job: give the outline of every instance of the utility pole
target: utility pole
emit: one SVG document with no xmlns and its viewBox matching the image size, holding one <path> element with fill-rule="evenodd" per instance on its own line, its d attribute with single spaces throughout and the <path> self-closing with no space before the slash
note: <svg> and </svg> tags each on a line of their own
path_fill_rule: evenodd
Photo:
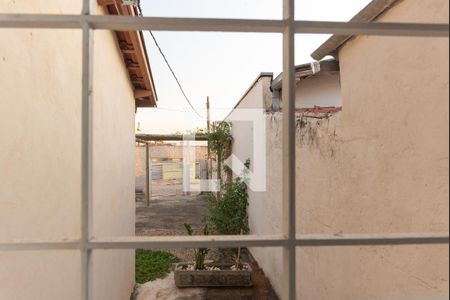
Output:
<svg viewBox="0 0 450 300">
<path fill-rule="evenodd" d="M 207 132 L 210 133 L 210 106 L 209 95 L 207 98 L 206 108 L 207 106 Z"/>
<path fill-rule="evenodd" d="M 207 167 L 208 171 L 207 172 L 207 179 L 212 179 L 212 169 L 211 152 L 209 146 L 209 140 L 208 143 L 208 148 Z M 210 121 L 210 104 L 209 95 L 207 98 L 206 108 L 207 106 L 207 132 L 209 136 L 211 130 Z"/>
</svg>

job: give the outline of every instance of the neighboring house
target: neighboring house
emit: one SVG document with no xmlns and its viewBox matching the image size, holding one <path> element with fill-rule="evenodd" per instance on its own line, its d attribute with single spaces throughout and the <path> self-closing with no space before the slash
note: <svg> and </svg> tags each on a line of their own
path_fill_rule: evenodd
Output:
<svg viewBox="0 0 450 300">
<path fill-rule="evenodd" d="M 297 117 L 297 232 L 306 234 L 401 233 L 448 232 L 449 222 L 449 132 L 448 128 L 449 110 L 449 46 L 446 38 L 370 37 L 334 36 L 311 55 L 318 60 L 332 54 L 339 62 L 340 91 L 333 87 L 332 93 L 325 92 L 320 77 L 316 78 L 314 97 L 301 89 L 302 79 L 297 86 L 300 96 L 300 109 L 303 103 L 323 105 L 321 100 L 335 98 L 328 95 L 338 95 L 342 102 L 342 109 L 299 110 Z M 448 245 L 411 246 L 324 247 L 299 249 L 297 259 L 298 299 L 448 299 L 449 264 Z M 282 136 L 281 113 L 271 111 L 278 106 L 277 92 L 274 88 L 274 102 L 268 106 L 264 100 L 270 98 L 271 77 L 262 77 L 237 107 L 242 108 L 252 103 L 267 110 L 267 193 L 250 193 L 249 219 L 252 234 L 280 234 L 282 230 L 281 212 L 282 208 Z M 385 0 L 374 0 L 353 19 L 357 21 L 432 23 L 449 23 L 449 4 L 447 0 L 409 0 L 405 1 Z M 282 287 L 282 249 L 256 248 L 251 251 L 279 293 Z M 241 133 L 244 123 L 233 124 L 234 150 L 240 158 L 250 157 L 252 150 Z M 255 92 L 261 87 L 265 92 L 265 99 Z"/>
<path fill-rule="evenodd" d="M 1 241 L 20 240 L 46 240 L 79 239 L 81 234 L 82 165 L 81 156 L 82 101 L 81 92 L 81 30 L 13 29 L 2 29 L 0 47 L 0 137 L 0 223 L 0 237 Z M 141 33 L 98 30 L 95 34 L 94 50 L 93 107 L 93 181 L 92 234 L 96 237 L 133 236 L 135 231 L 135 107 L 155 106 L 157 100 L 149 63 Z M 66 251 L 0 252 L 0 299 L 28 300 L 69 299 L 81 299 L 80 250 Z M 94 251 L 92 256 L 93 276 L 93 299 L 128 300 L 134 288 L 134 250 L 115 251 Z M 75 14 L 81 12 L 81 1 L 43 0 L 1 1 L 0 8 L 1 13 L 34 13 Z M 104 1 L 105 7 L 95 7 L 97 14 L 137 14 L 131 7 L 118 6 L 118 10 Z"/>
<path fill-rule="evenodd" d="M 296 108 L 297 112 L 309 112 L 332 113 L 340 110 L 342 103 L 340 87 L 339 63 L 335 60 L 326 60 L 319 62 L 314 62 L 296 66 Z M 237 104 L 234 109 L 260 109 L 266 113 L 267 124 L 277 114 L 275 113 L 282 111 L 281 92 L 282 78 L 282 73 L 274 79 L 272 73 L 261 73 Z M 233 140 L 233 153 L 244 163 L 248 158 L 253 163 L 253 131 L 252 124 L 247 121 L 233 121 L 232 132 Z M 229 119 L 233 117 L 233 110 L 227 118 Z M 266 128 L 269 132 L 272 128 Z"/>
<path fill-rule="evenodd" d="M 314 62 L 307 64 L 296 66 L 296 109 L 303 109 L 308 110 L 317 107 L 342 107 L 342 99 L 340 91 L 340 82 L 339 63 L 335 60 L 325 60 L 320 62 Z M 282 107 L 281 97 L 282 75 L 281 73 L 278 77 L 273 80 L 271 87 L 273 92 L 272 105 L 271 110 L 276 111 Z"/>
</svg>

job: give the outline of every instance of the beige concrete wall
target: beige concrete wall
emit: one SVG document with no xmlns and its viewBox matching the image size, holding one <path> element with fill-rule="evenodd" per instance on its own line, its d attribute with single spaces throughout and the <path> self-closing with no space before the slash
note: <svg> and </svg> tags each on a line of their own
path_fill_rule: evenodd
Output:
<svg viewBox="0 0 450 300">
<path fill-rule="evenodd" d="M 270 114 L 266 116 L 266 135 L 267 133 L 266 148 L 266 185 L 266 192 L 255 192 L 249 189 L 249 207 L 248 211 L 249 217 L 249 226 L 251 230 L 251 234 L 261 235 L 282 234 L 282 189 L 281 185 L 282 181 L 282 131 L 281 112 L 274 114 Z M 283 257 L 281 248 L 251 248 L 250 251 L 264 271 L 278 295 L 281 295 L 281 289 L 283 285 L 283 272 L 282 267 Z"/>
<path fill-rule="evenodd" d="M 149 145 L 149 155 L 154 159 L 182 159 L 184 146 L 182 145 L 173 145 L 168 144 L 164 145 Z M 195 160 L 202 160 L 207 158 L 208 148 L 205 141 L 203 145 L 193 145 L 189 147 L 190 151 L 193 152 L 195 151 Z M 138 162 L 145 165 L 145 145 L 140 144 L 136 146 L 136 159 L 140 161 Z"/>
<path fill-rule="evenodd" d="M 80 238 L 81 177 L 81 31 L 69 30 L 0 29 L 1 40 L 0 45 L 0 137 L 0 234 L 0 240 L 21 239 L 55 239 Z M 134 235 L 134 104 L 132 90 L 112 33 L 104 31 L 95 33 L 94 128 L 94 175 L 93 236 L 111 236 Z M 80 256 L 78 251 L 0 253 L 0 299 L 80 299 Z M 134 251 L 96 252 L 94 254 L 94 299 L 128 299 L 134 284 Z M 78 2 L 54 1 L 9 1 L 0 3 L 0 12 L 30 12 L 77 13 L 81 7 Z"/>
<path fill-rule="evenodd" d="M 448 155 L 449 151 L 448 111 L 449 107 L 448 88 L 448 39 L 360 37 L 348 43 L 340 52 L 343 110 L 337 118 L 329 122 L 322 122 L 320 128 L 310 130 L 301 147 L 298 171 L 301 175 L 297 194 L 299 198 L 298 215 L 298 229 L 304 233 L 445 232 L 449 229 Z M 298 264 L 300 283 L 299 298 L 304 299 L 435 299 L 448 299 L 448 246 L 406 246 L 402 247 L 350 247 L 346 249 L 307 249 L 300 251 Z M 383 16 L 381 22 L 437 22 L 448 23 L 448 0 L 419 1 L 421 0 L 402 1 Z M 314 119 L 311 126 L 318 126 Z M 319 285 L 322 291 L 317 293 Z"/>
<path fill-rule="evenodd" d="M 94 150 L 94 178 L 93 235 L 109 237 L 116 236 L 132 236 L 135 232 L 135 158 L 134 153 L 135 143 L 134 126 L 135 108 L 133 90 L 114 36 L 110 31 L 95 31 L 94 62 Z M 94 254 L 94 299 L 127 299 L 134 288 L 134 250 L 124 251 L 104 251 Z"/>
<path fill-rule="evenodd" d="M 182 179 L 182 164 L 183 148 L 182 146 L 172 145 L 151 145 L 149 148 L 150 156 L 153 160 L 153 173 L 159 175 L 155 168 L 162 169 L 163 175 L 162 174 L 164 180 L 177 179 Z M 135 155 L 136 159 L 135 170 L 135 178 L 136 190 L 146 191 L 146 150 L 144 145 L 138 144 L 135 148 Z M 196 167 L 197 163 L 207 158 L 208 147 L 201 145 L 191 146 L 191 151 L 195 153 L 195 162 L 192 163 L 190 169 L 191 175 L 191 179 L 195 179 L 199 174 L 199 167 Z M 170 161 L 161 161 L 158 159 L 170 159 Z M 178 162 L 172 162 L 172 159 L 181 160 Z"/>
<path fill-rule="evenodd" d="M 449 225 L 448 209 L 449 157 L 448 39 L 360 37 L 349 42 L 340 52 L 343 110 L 330 118 L 321 120 L 298 116 L 297 139 L 297 223 L 299 232 L 313 234 L 447 232 Z M 448 246 L 399 246 L 395 247 L 337 247 L 299 250 L 297 267 L 298 277 L 297 299 L 448 299 L 449 263 Z M 267 115 L 267 193 L 250 194 L 249 220 L 252 234 L 281 233 L 281 189 L 282 185 L 281 152 L 281 114 Z M 380 21 L 421 22 L 448 22 L 448 0 L 404 0 L 382 17 Z M 282 290 L 281 249 L 257 249 L 250 249 L 278 293 Z"/>
</svg>

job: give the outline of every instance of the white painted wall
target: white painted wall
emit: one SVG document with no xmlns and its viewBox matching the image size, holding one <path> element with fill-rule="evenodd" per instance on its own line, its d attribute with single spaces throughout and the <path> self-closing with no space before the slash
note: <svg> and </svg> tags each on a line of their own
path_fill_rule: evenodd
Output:
<svg viewBox="0 0 450 300">
<path fill-rule="evenodd" d="M 340 85 L 340 77 L 339 72 L 323 72 L 311 77 L 306 78 L 299 81 L 296 87 L 296 108 L 313 108 L 314 106 L 329 107 L 342 107 L 342 99 Z"/>
<path fill-rule="evenodd" d="M 80 237 L 81 179 L 81 30 L 69 30 L 1 29 L 0 56 L 0 137 L 0 240 L 23 239 L 59 239 Z M 134 101 L 132 89 L 113 34 L 106 31 L 95 32 L 94 76 L 94 173 L 93 234 L 97 237 L 134 235 Z M 0 299 L 80 299 L 80 269 L 81 263 L 79 251 L 40 251 L 36 252 L 0 252 Z M 128 299 L 134 286 L 134 251 L 95 251 L 93 257 L 94 281 L 94 299 Z M 79 1 L 53 1 L 9 1 L 0 3 L 0 12 L 69 13 L 79 13 L 81 7 Z"/>
<path fill-rule="evenodd" d="M 253 163 L 253 138 L 253 125 L 251 120 L 249 121 L 233 121 L 231 131 L 234 140 L 233 143 L 233 154 L 237 156 L 243 163 L 248 159 Z M 271 101 L 271 93 L 270 91 L 271 77 L 265 76 L 261 76 L 254 84 L 252 88 L 248 92 L 242 99 L 236 108 L 241 110 L 249 109 L 250 113 L 252 113 L 250 109 L 264 109 L 265 105 Z M 233 111 L 229 117 L 233 119 Z M 242 174 L 234 174 L 239 176 Z M 250 169 L 253 169 L 251 164 Z"/>
</svg>

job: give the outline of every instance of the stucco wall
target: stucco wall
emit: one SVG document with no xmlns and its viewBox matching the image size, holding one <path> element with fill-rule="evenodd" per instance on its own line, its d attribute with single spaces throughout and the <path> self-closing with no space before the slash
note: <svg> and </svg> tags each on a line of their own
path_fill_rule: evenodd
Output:
<svg viewBox="0 0 450 300">
<path fill-rule="evenodd" d="M 298 190 L 298 229 L 304 233 L 447 232 L 449 225 L 448 156 L 449 150 L 448 111 L 449 107 L 448 88 L 448 39 L 360 37 L 349 42 L 339 53 L 344 106 L 341 114 L 330 122 L 322 122 L 317 131 L 309 131 L 315 138 L 305 138 L 300 148 L 298 171 L 300 178 Z M 435 299 L 448 299 L 448 246 L 404 246 L 400 247 L 351 247 L 344 249 L 303 249 L 299 255 L 300 299 Z M 448 0 L 419 1 L 421 0 L 402 1 L 379 20 L 385 22 L 437 22 L 448 23 Z M 317 286 L 322 286 L 321 293 L 317 294 Z M 314 119 L 312 128 L 318 125 Z"/>
<path fill-rule="evenodd" d="M 152 166 L 153 180 L 160 180 L 181 179 L 183 174 L 182 168 L 183 146 L 167 144 L 165 145 L 151 145 L 149 148 L 149 154 L 153 161 Z M 146 192 L 146 147 L 140 144 L 135 146 L 135 178 L 136 190 Z M 192 154 L 195 150 L 195 161 L 190 165 L 191 179 L 193 179 L 200 176 L 200 169 L 199 162 L 205 160 L 207 157 L 207 146 L 201 145 L 191 146 L 190 150 Z M 168 159 L 167 162 L 163 160 Z"/>
<path fill-rule="evenodd" d="M 67 30 L 1 29 L 0 56 L 0 117 L 1 121 L 0 132 L 0 179 L 0 240 L 21 239 L 56 239 L 80 237 L 81 180 L 81 30 Z M 94 174 L 93 236 L 111 236 L 134 235 L 134 103 L 132 90 L 112 32 L 95 32 L 94 77 Z M 0 252 L 0 299 L 80 299 L 80 256 L 78 251 L 43 251 L 39 252 Z M 128 299 L 134 284 L 134 251 L 95 251 L 93 257 L 94 277 L 94 299 Z M 0 12 L 77 13 L 81 7 L 79 3 L 55 1 L 10 1 L 0 3 Z"/>
<path fill-rule="evenodd" d="M 282 180 L 282 134 L 281 113 L 272 114 L 266 115 L 266 133 L 267 137 L 266 142 L 266 192 L 255 192 L 249 189 L 249 207 L 248 211 L 251 234 L 259 235 L 282 234 L 282 190 L 281 186 Z M 283 285 L 282 252 L 282 248 L 251 248 L 250 251 L 264 271 L 266 275 L 269 279 L 276 292 L 281 296 L 281 289 Z"/>
<path fill-rule="evenodd" d="M 107 31 L 95 31 L 94 58 L 94 176 L 93 235 L 106 237 L 117 236 L 132 236 L 135 232 L 135 158 L 134 154 L 135 144 L 134 126 L 135 108 L 133 90 L 126 71 L 113 34 Z M 94 299 L 128 299 L 134 285 L 134 251 L 130 250 L 123 251 L 94 251 Z"/>
<path fill-rule="evenodd" d="M 449 225 L 448 208 L 449 119 L 448 39 L 360 37 L 349 42 L 340 52 L 341 77 L 343 110 L 329 119 L 303 118 L 297 122 L 297 223 L 299 232 L 332 234 L 353 233 L 380 233 L 447 232 Z M 426 246 L 309 248 L 298 251 L 298 299 L 448 299 L 448 268 L 449 258 L 448 246 Z M 282 182 L 281 155 L 281 113 L 267 115 L 267 193 L 250 194 L 249 222 L 253 234 L 281 233 Z M 380 21 L 393 22 L 448 22 L 448 0 L 404 0 L 385 14 Z M 251 250 L 278 293 L 282 286 L 281 249 L 259 248 Z"/>
<path fill-rule="evenodd" d="M 149 145 L 149 154 L 151 158 L 156 159 L 183 159 L 183 149 L 188 146 L 180 145 L 164 144 L 162 145 Z M 190 152 L 194 156 L 196 161 L 202 160 L 207 158 L 208 149 L 207 145 L 192 145 L 188 147 Z M 143 160 L 142 161 L 138 161 L 145 166 L 145 152 L 146 150 L 145 145 L 140 144 L 136 146 L 136 154 L 137 160 Z M 204 144 L 207 142 L 202 142 Z M 194 157 L 191 158 L 194 159 Z"/>
</svg>

